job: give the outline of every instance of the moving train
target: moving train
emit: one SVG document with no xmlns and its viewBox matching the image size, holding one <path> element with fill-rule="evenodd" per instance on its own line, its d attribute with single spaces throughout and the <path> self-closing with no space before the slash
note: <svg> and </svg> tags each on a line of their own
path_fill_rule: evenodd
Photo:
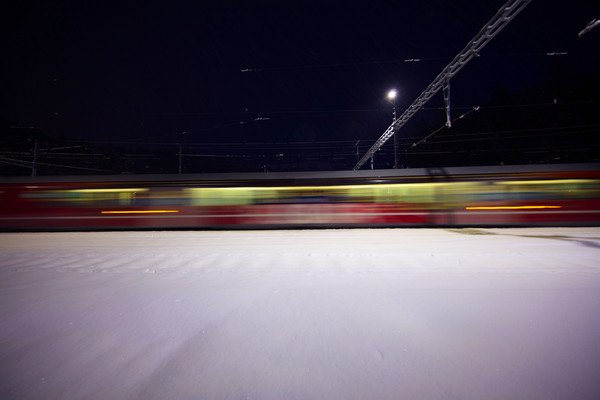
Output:
<svg viewBox="0 0 600 400">
<path fill-rule="evenodd" d="M 345 171 L 325 172 L 218 174 L 77 176 L 65 177 L 22 177 L 0 178 L 0 230 L 28 230 L 203 229 L 399 227 L 534 226 L 585 226 L 600 225 L 600 164 L 544 165 Z"/>
</svg>

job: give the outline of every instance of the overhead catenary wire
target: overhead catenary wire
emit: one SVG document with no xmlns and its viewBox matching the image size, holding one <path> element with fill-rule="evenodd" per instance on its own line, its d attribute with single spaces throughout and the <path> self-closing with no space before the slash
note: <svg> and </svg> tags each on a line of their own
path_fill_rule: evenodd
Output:
<svg viewBox="0 0 600 400">
<path fill-rule="evenodd" d="M 308 141 L 284 142 L 188 142 L 183 145 L 187 148 L 191 148 L 208 147 L 213 148 L 224 147 L 228 149 L 255 147 L 268 148 L 279 148 L 292 147 L 295 149 L 304 149 L 323 148 L 323 146 L 329 146 L 332 148 L 337 148 L 341 145 L 350 145 L 355 148 L 356 140 L 351 140 Z M 471 132 L 457 133 L 453 136 L 471 136 L 523 132 L 544 132 L 561 130 L 567 132 L 580 129 L 599 129 L 600 125 L 569 125 L 561 126 L 538 128 L 499 130 L 480 132 Z M 138 141 L 89 141 L 85 143 L 110 143 L 122 145 L 139 145 Z M 176 143 L 159 141 L 157 142 L 149 142 L 143 143 L 147 145 L 164 146 L 169 146 L 180 145 Z M 507 108 L 523 106 L 535 106 L 544 104 L 533 104 L 527 105 L 479 107 L 479 110 L 495 108 Z M 471 106 L 469 111 L 454 119 L 453 122 L 463 119 L 469 113 L 476 110 L 476 106 Z M 412 136 L 399 138 L 403 141 L 412 141 L 420 138 L 420 136 Z M 436 129 L 434 134 L 440 131 L 444 129 Z M 464 107 L 456 107 L 461 110 Z M 361 142 L 366 140 L 360 139 Z M 426 138 L 430 137 L 430 133 Z"/>
<path fill-rule="evenodd" d="M 449 128 L 448 124 L 444 124 L 444 125 L 437 129 L 433 132 L 418 142 L 414 143 L 411 147 L 415 147 L 420 144 L 426 141 L 437 133 L 445 128 Z M 479 110 L 480 106 L 476 106 L 471 109 L 471 110 L 452 120 L 452 123 L 461 119 L 462 119 L 469 114 L 474 111 L 475 111 Z"/>
<path fill-rule="evenodd" d="M 42 165 L 56 167 L 73 169 L 86 170 L 102 172 L 109 172 L 113 173 L 114 171 L 103 169 L 85 167 L 81 167 L 66 165 L 47 163 L 37 162 L 15 159 L 4 157 L 0 157 L 0 161 L 7 164 L 25 167 L 30 168 L 36 165 Z"/>
<path fill-rule="evenodd" d="M 425 57 L 414 57 L 403 57 L 398 59 L 390 60 L 358 61 L 352 61 L 335 63 L 321 64 L 311 64 L 293 65 L 275 66 L 247 67 L 240 69 L 240 73 L 244 73 L 293 70 L 330 68 L 347 67 L 370 65 L 393 64 L 416 63 L 436 62 L 441 61 L 452 60 L 451 56 Z M 538 51 L 539 52 L 519 53 L 509 53 L 497 54 L 477 55 L 478 58 L 526 57 L 536 57 L 559 56 L 564 56 L 570 54 L 566 51 L 546 51 L 548 52 Z"/>
<path fill-rule="evenodd" d="M 402 115 L 392 123 L 375 143 L 359 161 L 353 169 L 357 170 L 391 137 L 418 111 L 422 108 L 424 104 L 430 100 L 433 95 L 443 88 L 447 87 L 449 80 L 473 58 L 477 55 L 486 44 L 498 34 L 500 30 L 514 18 L 532 0 L 509 0 L 464 48 L 442 71 L 417 99 L 416 99 Z"/>
</svg>

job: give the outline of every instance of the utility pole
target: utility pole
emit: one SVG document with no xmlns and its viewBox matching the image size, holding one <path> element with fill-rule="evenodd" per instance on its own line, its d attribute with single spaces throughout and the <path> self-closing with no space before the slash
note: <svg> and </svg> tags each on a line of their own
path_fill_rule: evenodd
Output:
<svg viewBox="0 0 600 400">
<path fill-rule="evenodd" d="M 34 142 L 33 154 L 32 167 L 32 175 L 30 176 L 34 177 L 37 176 L 37 172 L 38 152 L 39 150 L 38 145 L 39 147 L 37 138 Z"/>
<path fill-rule="evenodd" d="M 181 174 L 182 172 L 182 144 L 179 144 L 178 161 L 178 173 Z"/>
<path fill-rule="evenodd" d="M 387 98 L 392 102 L 393 110 L 393 119 L 392 126 L 394 126 L 396 122 L 396 102 L 397 90 L 393 89 L 388 92 Z M 398 156 L 397 152 L 398 148 L 398 141 L 397 136 L 398 135 L 394 134 L 394 163 L 393 168 L 396 169 L 398 168 Z"/>
</svg>

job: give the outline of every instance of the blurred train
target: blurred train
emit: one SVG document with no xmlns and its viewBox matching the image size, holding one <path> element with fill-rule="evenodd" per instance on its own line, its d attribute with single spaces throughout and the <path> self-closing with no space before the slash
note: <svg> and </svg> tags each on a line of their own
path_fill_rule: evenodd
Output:
<svg viewBox="0 0 600 400">
<path fill-rule="evenodd" d="M 600 225 L 600 164 L 566 164 L 560 165 L 544 165 L 320 172 L 241 174 L 100 176 L 70 177 L 0 178 L 0 230 L 14 230 L 187 229 L 208 229 L 304 228 L 476 226 L 581 226 Z"/>
</svg>

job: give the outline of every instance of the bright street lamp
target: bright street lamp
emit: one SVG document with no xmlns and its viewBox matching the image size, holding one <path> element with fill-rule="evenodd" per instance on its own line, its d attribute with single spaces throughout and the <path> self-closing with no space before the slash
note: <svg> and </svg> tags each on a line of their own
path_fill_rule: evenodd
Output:
<svg viewBox="0 0 600 400">
<path fill-rule="evenodd" d="M 397 90 L 395 89 L 393 89 L 389 91 L 387 95 L 388 99 L 393 100 L 395 99 L 397 95 Z"/>
<path fill-rule="evenodd" d="M 397 96 L 397 90 L 395 89 L 391 89 L 388 93 L 387 95 L 388 99 L 392 102 L 393 108 L 393 123 L 397 122 L 396 121 L 396 107 L 395 100 Z M 398 168 L 398 164 L 397 149 L 398 142 L 396 132 L 394 132 L 394 164 L 393 168 L 395 169 Z"/>
</svg>

